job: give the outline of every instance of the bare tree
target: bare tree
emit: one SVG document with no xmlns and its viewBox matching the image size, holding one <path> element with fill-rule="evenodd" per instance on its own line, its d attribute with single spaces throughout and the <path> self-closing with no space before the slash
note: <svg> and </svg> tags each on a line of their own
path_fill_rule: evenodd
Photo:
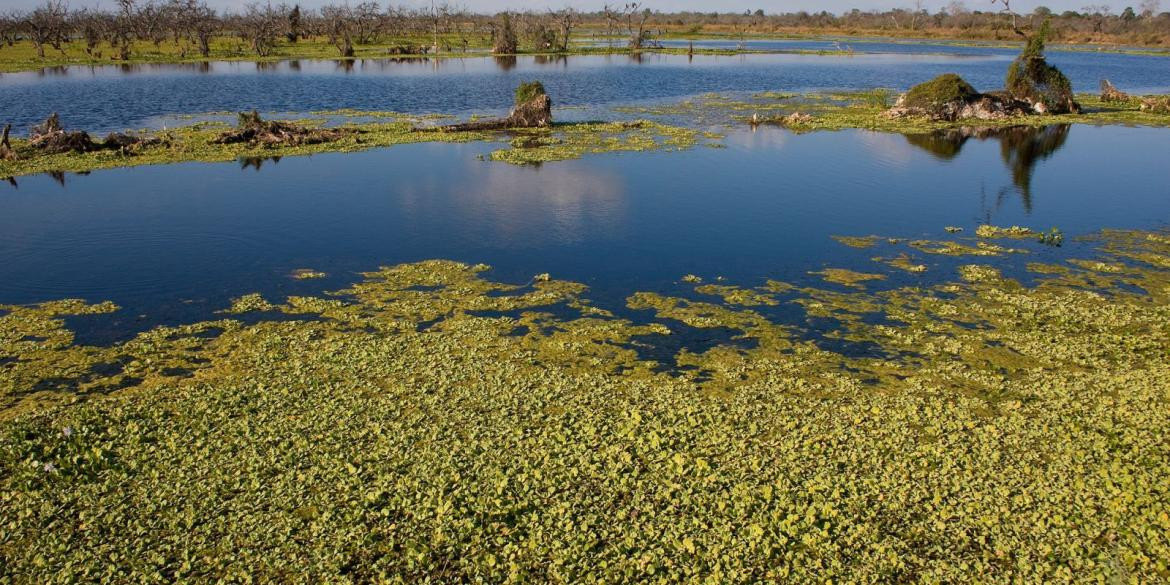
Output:
<svg viewBox="0 0 1170 585">
<path fill-rule="evenodd" d="M 1161 2 L 1160 0 L 1143 0 L 1140 5 L 1141 16 L 1146 19 L 1151 19 L 1159 13 Z"/>
<path fill-rule="evenodd" d="M 616 29 L 620 21 L 617 11 L 608 4 L 605 4 L 603 10 L 606 28 L 606 36 L 609 47 L 612 48 Z"/>
<path fill-rule="evenodd" d="M 515 55 L 518 51 L 518 41 L 512 21 L 511 13 L 505 12 L 500 14 L 500 21 L 494 31 L 493 53 L 499 55 Z"/>
<path fill-rule="evenodd" d="M 0 14 L 0 42 L 9 46 L 14 46 L 20 33 L 20 27 L 19 20 L 15 14 Z"/>
<path fill-rule="evenodd" d="M 569 48 L 573 29 L 577 22 L 578 17 L 574 9 L 567 7 L 559 11 L 549 13 L 556 22 L 559 30 L 557 46 L 556 49 L 561 52 L 566 52 Z"/>
<path fill-rule="evenodd" d="M 353 39 L 354 29 L 356 25 L 353 9 L 347 5 L 328 5 L 320 9 L 321 15 L 324 22 L 325 33 L 329 40 L 338 50 L 342 57 L 354 57 Z"/>
<path fill-rule="evenodd" d="M 295 44 L 301 36 L 302 32 L 301 19 L 301 12 L 299 4 L 294 6 L 290 9 L 287 9 L 287 6 L 282 4 L 281 11 L 287 13 L 288 27 L 286 33 L 286 37 L 290 43 Z"/>
<path fill-rule="evenodd" d="M 151 41 L 157 48 L 167 36 L 167 14 L 163 7 L 151 0 L 141 3 L 136 3 L 133 18 L 134 33 L 137 38 Z"/>
<path fill-rule="evenodd" d="M 64 54 L 61 44 L 66 38 L 68 27 L 68 8 L 62 0 L 48 0 L 25 16 L 21 23 L 21 30 L 34 45 L 39 58 L 45 58 L 45 45 L 49 45 Z"/>
<path fill-rule="evenodd" d="M 244 13 L 236 19 L 239 34 L 251 45 L 252 49 L 258 56 L 265 57 L 270 55 L 283 31 L 283 19 L 277 11 L 269 4 L 262 6 L 256 3 L 251 3 L 246 6 Z"/>
<path fill-rule="evenodd" d="M 118 0 L 118 12 L 112 21 L 112 28 L 109 39 L 111 47 L 119 50 L 119 57 L 124 61 L 131 58 L 134 35 L 135 9 L 134 0 Z"/>
<path fill-rule="evenodd" d="M 991 0 L 993 5 L 1002 5 L 1001 13 L 1010 17 L 1010 27 L 1019 35 L 1026 36 L 1019 28 L 1017 25 L 1017 19 L 1019 15 L 1011 8 L 1011 0 Z"/>
<path fill-rule="evenodd" d="M 629 37 L 628 45 L 630 49 L 635 50 L 641 49 L 649 38 L 649 34 L 646 29 L 646 25 L 652 14 L 649 8 L 642 9 L 640 3 L 632 2 L 625 5 L 623 12 Z"/>
<path fill-rule="evenodd" d="M 100 43 L 108 38 L 111 24 L 109 15 L 89 9 L 82 9 L 74 12 L 71 18 L 71 28 L 75 31 L 79 32 L 85 43 L 86 54 L 92 57 L 100 58 L 101 54 L 99 47 Z"/>
<path fill-rule="evenodd" d="M 208 6 L 206 2 L 194 0 L 184 0 L 181 13 L 181 20 L 188 36 L 196 45 L 200 56 L 207 58 L 210 54 L 210 42 L 214 35 L 218 34 L 221 29 L 221 23 L 214 10 Z"/>
</svg>

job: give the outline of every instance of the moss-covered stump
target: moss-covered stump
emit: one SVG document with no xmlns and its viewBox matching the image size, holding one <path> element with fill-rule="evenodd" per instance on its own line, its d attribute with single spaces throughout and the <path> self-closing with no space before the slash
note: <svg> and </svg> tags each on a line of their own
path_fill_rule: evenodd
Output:
<svg viewBox="0 0 1170 585">
<path fill-rule="evenodd" d="M 913 87 L 899 99 L 895 106 L 883 114 L 889 118 L 914 117 L 923 117 L 936 121 L 954 121 L 968 119 L 992 120 L 1004 119 L 1030 112 L 1028 104 L 1015 99 L 1003 92 L 986 94 L 979 93 L 976 89 L 958 75 L 949 73 Z"/>
<path fill-rule="evenodd" d="M 538 81 L 520 83 L 515 92 L 515 104 L 509 116 L 501 119 L 487 120 L 444 126 L 441 130 L 460 132 L 517 129 L 545 128 L 550 127 L 553 121 L 551 109 L 553 104 L 543 85 Z"/>
<path fill-rule="evenodd" d="M 1044 54 L 1046 38 L 1049 32 L 1049 25 L 1047 20 L 1039 31 L 1029 37 L 1028 42 L 1021 54 L 1010 66 L 1005 83 L 1005 89 L 1012 98 L 1027 102 L 1036 114 L 1056 114 L 1079 113 L 1081 109 L 1075 98 L 1070 80 L 1057 68 L 1047 63 Z"/>
</svg>

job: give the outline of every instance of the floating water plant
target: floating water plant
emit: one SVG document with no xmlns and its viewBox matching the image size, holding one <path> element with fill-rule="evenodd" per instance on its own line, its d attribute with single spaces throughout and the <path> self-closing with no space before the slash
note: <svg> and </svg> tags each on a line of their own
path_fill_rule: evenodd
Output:
<svg viewBox="0 0 1170 585">
<path fill-rule="evenodd" d="M 306 268 L 300 268 L 292 271 L 289 276 L 296 280 L 309 280 L 326 278 L 328 274 L 324 272 Z"/>
<path fill-rule="evenodd" d="M 335 295 L 265 300 L 250 294 L 238 308 L 281 311 L 280 319 L 225 320 L 155 329 L 108 348 L 75 344 L 65 317 L 117 311 L 113 304 L 61 301 L 0 309 L 0 578 L 33 582 L 170 581 L 307 581 L 598 582 L 881 582 L 906 580 L 957 582 L 1163 581 L 1168 573 L 1170 518 L 1166 502 L 1170 308 L 1170 237 L 1163 232 L 1099 233 L 1091 261 L 1121 267 L 1105 273 L 1070 263 L 1025 285 L 1006 278 L 993 266 L 969 265 L 955 281 L 880 290 L 828 290 L 777 283 L 746 289 L 833 325 L 812 330 L 768 318 L 770 307 L 731 305 L 739 291 L 721 286 L 703 301 L 639 292 L 629 297 L 639 323 L 590 307 L 584 285 L 551 279 L 522 285 L 493 281 L 486 266 L 438 260 L 379 268 Z M 689 325 L 728 340 L 663 356 L 658 344 Z"/>
</svg>

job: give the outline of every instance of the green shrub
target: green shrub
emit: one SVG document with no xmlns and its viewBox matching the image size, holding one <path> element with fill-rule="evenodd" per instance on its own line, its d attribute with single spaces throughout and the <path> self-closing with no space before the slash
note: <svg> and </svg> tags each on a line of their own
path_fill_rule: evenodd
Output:
<svg viewBox="0 0 1170 585">
<path fill-rule="evenodd" d="M 980 95 L 972 86 L 957 74 L 950 73 L 939 76 L 930 81 L 914 86 L 906 95 L 905 106 L 931 109 L 941 105 L 955 101 L 969 101 Z"/>
</svg>

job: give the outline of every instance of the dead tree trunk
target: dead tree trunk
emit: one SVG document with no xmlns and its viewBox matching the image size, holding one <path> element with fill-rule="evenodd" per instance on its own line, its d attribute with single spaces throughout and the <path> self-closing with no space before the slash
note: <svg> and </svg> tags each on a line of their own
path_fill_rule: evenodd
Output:
<svg viewBox="0 0 1170 585">
<path fill-rule="evenodd" d="M 6 124 L 1 137 L 0 138 L 0 160 L 16 160 L 17 156 L 10 143 L 10 138 L 11 124 Z"/>
</svg>

